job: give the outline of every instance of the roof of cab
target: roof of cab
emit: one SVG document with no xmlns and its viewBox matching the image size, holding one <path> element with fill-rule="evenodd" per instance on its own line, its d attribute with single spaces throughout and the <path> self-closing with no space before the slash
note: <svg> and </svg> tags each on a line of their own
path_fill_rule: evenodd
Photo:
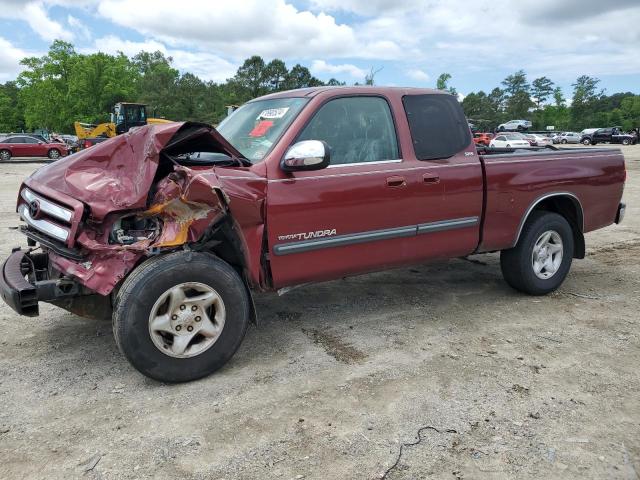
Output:
<svg viewBox="0 0 640 480">
<path fill-rule="evenodd" d="M 311 98 L 324 93 L 339 95 L 348 94 L 393 94 L 397 95 L 438 94 L 450 94 L 447 92 L 434 89 L 425 88 L 403 87 L 369 86 L 323 86 L 317 87 L 303 88 L 273 93 L 254 99 L 251 101 L 280 98 L 303 97 Z"/>
</svg>

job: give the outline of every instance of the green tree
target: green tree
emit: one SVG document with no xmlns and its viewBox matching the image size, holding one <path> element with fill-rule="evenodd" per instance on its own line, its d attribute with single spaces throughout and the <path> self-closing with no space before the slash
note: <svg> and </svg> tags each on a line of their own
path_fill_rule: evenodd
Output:
<svg viewBox="0 0 640 480">
<path fill-rule="evenodd" d="M 553 94 L 554 90 L 554 82 L 545 76 L 534 79 L 531 85 L 531 94 L 535 100 L 537 109 L 540 109 L 542 104 Z"/>
<path fill-rule="evenodd" d="M 75 74 L 79 56 L 70 43 L 56 40 L 51 46 L 47 55 L 40 57 L 31 57 L 23 59 L 21 63 L 25 68 L 22 73 L 18 76 L 17 83 L 20 89 L 19 99 L 24 108 L 24 117 L 27 128 L 45 128 L 58 131 L 68 131 L 74 119 L 73 103 L 70 78 Z"/>
<path fill-rule="evenodd" d="M 0 132 L 9 133 L 22 131 L 25 127 L 24 116 L 21 114 L 22 110 L 21 105 L 19 105 L 19 89 L 15 82 L 11 81 L 0 85 Z"/>
<path fill-rule="evenodd" d="M 154 52 L 141 52 L 134 56 L 132 60 L 134 66 L 137 71 L 137 78 L 135 85 L 137 93 L 137 101 L 148 105 L 150 116 L 161 117 L 175 119 L 175 100 L 174 96 L 179 75 L 178 70 L 172 67 L 172 57 L 167 57 L 160 51 Z"/>
<path fill-rule="evenodd" d="M 520 70 L 505 78 L 502 82 L 506 96 L 506 111 L 507 115 L 515 119 L 526 118 L 530 109 L 535 105 L 531 100 L 530 95 L 530 86 L 527 81 L 525 71 Z"/>
<path fill-rule="evenodd" d="M 284 85 L 286 89 L 294 89 L 301 88 L 322 86 L 323 84 L 320 80 L 313 76 L 307 68 L 299 64 L 295 64 L 291 69 L 287 75 Z"/>
<path fill-rule="evenodd" d="M 557 107 L 565 106 L 566 100 L 563 93 L 561 88 L 560 87 L 556 87 L 553 91 L 554 104 Z"/>
<path fill-rule="evenodd" d="M 590 126 L 594 120 L 594 115 L 596 112 L 596 104 L 598 100 L 602 96 L 604 92 L 598 90 L 599 79 L 585 75 L 576 78 L 576 82 L 572 85 L 574 88 L 571 109 L 571 116 L 572 122 L 576 129 L 581 129 Z"/>
<path fill-rule="evenodd" d="M 450 86 L 448 82 L 452 78 L 451 74 L 447 73 L 443 73 L 439 75 L 436 81 L 436 89 L 441 90 L 447 91 L 453 95 L 457 97 L 457 91 L 454 87 Z"/>
<path fill-rule="evenodd" d="M 274 59 L 265 66 L 264 74 L 267 88 L 270 91 L 278 91 L 283 90 L 289 72 L 284 62 L 279 59 Z"/>
</svg>

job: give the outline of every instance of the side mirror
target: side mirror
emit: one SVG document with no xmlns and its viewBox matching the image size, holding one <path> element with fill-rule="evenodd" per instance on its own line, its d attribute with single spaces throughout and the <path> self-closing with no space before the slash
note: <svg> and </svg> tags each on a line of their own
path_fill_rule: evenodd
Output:
<svg viewBox="0 0 640 480">
<path fill-rule="evenodd" d="M 282 170 L 290 172 L 295 171 L 302 171 L 317 170 L 325 168 L 330 164 L 330 148 L 324 141 L 314 140 L 306 140 L 295 143 L 287 150 L 281 162 L 281 166 Z"/>
</svg>

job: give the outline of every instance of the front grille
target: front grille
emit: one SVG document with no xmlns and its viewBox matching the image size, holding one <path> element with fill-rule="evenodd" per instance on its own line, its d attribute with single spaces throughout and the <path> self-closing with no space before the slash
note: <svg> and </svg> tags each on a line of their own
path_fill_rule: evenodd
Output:
<svg viewBox="0 0 640 480">
<path fill-rule="evenodd" d="M 21 201 L 18 207 L 18 212 L 22 220 L 26 222 L 30 227 L 52 238 L 65 243 L 69 240 L 73 215 L 73 211 L 58 204 L 37 194 L 28 188 L 24 188 L 20 193 Z"/>
</svg>

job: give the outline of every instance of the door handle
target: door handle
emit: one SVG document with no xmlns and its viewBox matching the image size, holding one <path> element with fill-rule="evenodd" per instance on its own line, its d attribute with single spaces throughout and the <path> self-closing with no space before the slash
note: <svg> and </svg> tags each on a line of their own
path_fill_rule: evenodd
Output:
<svg viewBox="0 0 640 480">
<path fill-rule="evenodd" d="M 426 184 L 436 184 L 440 182 L 440 178 L 438 174 L 430 173 L 425 173 L 423 176 L 423 182 Z"/>
<path fill-rule="evenodd" d="M 400 176 L 391 176 L 386 179 L 387 185 L 387 186 L 392 187 L 401 187 L 406 186 L 406 182 L 404 177 Z"/>
</svg>

